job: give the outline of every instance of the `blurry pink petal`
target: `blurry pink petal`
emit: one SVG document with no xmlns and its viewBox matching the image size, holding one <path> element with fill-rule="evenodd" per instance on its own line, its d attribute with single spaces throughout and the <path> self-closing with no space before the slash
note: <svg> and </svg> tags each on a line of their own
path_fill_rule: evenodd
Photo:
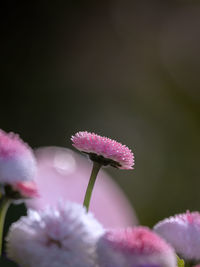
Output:
<svg viewBox="0 0 200 267">
<path fill-rule="evenodd" d="M 36 177 L 36 183 L 40 197 L 27 201 L 27 205 L 32 208 L 38 209 L 42 209 L 49 204 L 55 206 L 60 198 L 80 203 L 82 204 L 92 168 L 92 163 L 80 155 L 69 149 L 54 147 L 36 149 L 36 157 L 38 161 L 38 173 Z M 99 174 L 100 178 L 97 181 L 94 189 L 92 203 L 91 201 L 90 211 L 94 213 L 95 217 L 106 227 L 125 227 L 137 224 L 137 219 L 131 206 L 127 199 L 121 190 L 117 185 L 104 171 L 100 170 Z"/>
<path fill-rule="evenodd" d="M 91 160 L 96 161 L 103 165 L 110 165 L 117 168 L 124 169 L 133 169 L 134 162 L 134 158 L 133 154 L 130 149 L 126 146 L 114 140 L 92 133 L 86 132 L 88 131 L 82 131 L 84 132 L 79 132 L 74 135 L 71 139 L 73 143 L 73 146 L 82 152 L 86 153 L 90 156 Z"/>
<path fill-rule="evenodd" d="M 107 233 L 99 239 L 97 246 L 97 252 L 99 259 L 99 267 L 108 267 L 112 266 L 119 267 L 136 267 L 149 266 L 172 267 L 176 267 L 176 256 L 174 251 L 172 247 L 165 242 L 165 241 L 152 231 L 146 227 L 135 227 L 126 229 L 107 231 Z"/>
<path fill-rule="evenodd" d="M 19 192 L 22 197 L 29 198 L 37 197 L 39 196 L 38 193 L 36 185 L 37 184 L 33 181 L 26 181 L 22 182 L 19 182 L 14 185 L 13 184 L 13 189 Z"/>
<path fill-rule="evenodd" d="M 10 184 L 22 181 L 33 180 L 36 172 L 36 162 L 31 148 L 19 138 L 19 136 L 13 133 L 7 133 L 0 129 L 0 183 Z"/>
</svg>

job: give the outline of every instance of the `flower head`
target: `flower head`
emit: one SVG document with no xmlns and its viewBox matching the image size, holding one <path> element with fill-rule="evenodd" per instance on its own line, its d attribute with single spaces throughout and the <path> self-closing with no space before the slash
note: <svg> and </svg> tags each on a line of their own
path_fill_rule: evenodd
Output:
<svg viewBox="0 0 200 267">
<path fill-rule="evenodd" d="M 117 168 L 122 169 L 132 169 L 134 164 L 134 158 L 133 154 L 130 149 L 126 146 L 121 144 L 114 140 L 108 139 L 110 138 L 100 136 L 96 134 L 87 132 L 88 131 L 82 131 L 84 132 L 79 132 L 74 135 L 71 139 L 74 147 L 90 156 L 91 160 L 96 161 L 103 165 L 110 165 Z"/>
<path fill-rule="evenodd" d="M 154 226 L 154 230 L 161 236 L 167 240 L 184 259 L 195 260 L 200 260 L 200 212 L 191 212 L 187 211 L 186 213 L 180 214 L 174 216 L 163 220 Z"/>
<path fill-rule="evenodd" d="M 122 230 L 109 231 L 98 241 L 97 251 L 100 264 L 100 267 L 108 267 L 112 266 L 119 267 L 143 267 L 147 266 L 170 267 L 176 267 L 176 257 L 174 252 L 172 248 L 161 238 L 149 229 L 145 227 L 135 227 L 131 228 Z"/>
<path fill-rule="evenodd" d="M 77 204 L 69 202 L 65 204 L 61 201 L 57 208 L 48 208 L 45 210 L 39 212 L 33 211 L 29 211 L 27 216 L 22 218 L 11 226 L 7 238 L 7 254 L 9 258 L 15 261 L 22 267 L 33 267 L 37 266 L 44 267 L 94 267 L 95 257 L 95 247 L 97 240 L 104 232 L 102 227 L 94 218 L 90 213 L 87 214 L 84 208 Z"/>
<path fill-rule="evenodd" d="M 19 138 L 17 134 L 11 133 L 7 133 L 0 129 L 0 183 L 6 184 L 10 184 L 23 181 L 32 180 L 36 172 L 36 161 L 34 157 L 33 153 L 30 147 Z"/>
</svg>

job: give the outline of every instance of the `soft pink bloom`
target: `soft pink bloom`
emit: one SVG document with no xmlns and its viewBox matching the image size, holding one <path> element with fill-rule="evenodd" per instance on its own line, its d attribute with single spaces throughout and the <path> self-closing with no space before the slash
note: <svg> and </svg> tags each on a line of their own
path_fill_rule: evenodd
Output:
<svg viewBox="0 0 200 267">
<path fill-rule="evenodd" d="M 22 182 L 19 182 L 12 186 L 13 190 L 18 191 L 22 197 L 27 198 L 39 197 L 38 191 L 36 185 L 37 184 L 33 181 L 26 181 Z"/>
<path fill-rule="evenodd" d="M 200 212 L 191 212 L 187 211 L 186 213 L 180 214 L 174 216 L 163 220 L 154 226 L 154 230 L 161 236 L 167 240 L 184 259 L 195 260 L 200 260 Z"/>
<path fill-rule="evenodd" d="M 96 134 L 87 132 L 88 131 L 82 131 L 84 132 L 79 132 L 74 135 L 71 139 L 73 143 L 73 146 L 79 150 L 88 154 L 93 161 L 97 161 L 103 165 L 110 165 L 117 168 L 124 169 L 133 169 L 134 162 L 134 158 L 133 154 L 130 149 L 126 146 L 121 144 L 114 140 L 110 139 L 109 138 L 100 136 Z"/>
<path fill-rule="evenodd" d="M 30 147 L 19 138 L 19 136 L 13 133 L 7 133 L 0 129 L 0 183 L 6 184 L 10 184 L 22 181 L 32 180 L 36 172 L 36 163 L 35 158 L 32 151 Z"/>
<path fill-rule="evenodd" d="M 119 267 L 137 267 L 148 266 L 171 267 L 176 267 L 176 256 L 172 247 L 168 245 L 165 241 L 156 234 L 150 230 L 146 227 L 136 227 L 127 229 L 107 231 L 105 235 L 99 239 L 97 246 L 97 252 L 99 260 L 99 267 L 108 267 L 112 266 Z"/>
<path fill-rule="evenodd" d="M 36 150 L 36 156 L 38 164 L 38 171 L 35 179 L 40 197 L 26 201 L 28 206 L 35 209 L 42 209 L 49 205 L 55 206 L 59 198 L 66 200 L 68 200 L 82 204 L 89 179 L 91 171 L 91 167 L 92 163 L 83 156 L 69 149 L 56 147 L 47 147 Z M 133 209 L 120 187 L 106 174 L 104 170 L 100 170 L 99 175 L 99 179 L 97 179 L 93 194 L 93 200 L 90 207 L 91 212 L 94 213 L 95 217 L 106 227 L 118 228 L 132 226 L 138 223 Z"/>
<path fill-rule="evenodd" d="M 78 204 L 69 202 L 61 202 L 55 207 L 49 207 L 44 210 L 39 212 L 28 210 L 28 215 L 20 218 L 20 220 L 12 224 L 8 232 L 6 248 L 8 258 L 12 259 L 22 267 L 92 267 L 96 267 L 96 243 L 99 237 L 104 234 L 104 229 L 94 217 L 91 213 L 87 213 L 85 208 Z"/>
</svg>

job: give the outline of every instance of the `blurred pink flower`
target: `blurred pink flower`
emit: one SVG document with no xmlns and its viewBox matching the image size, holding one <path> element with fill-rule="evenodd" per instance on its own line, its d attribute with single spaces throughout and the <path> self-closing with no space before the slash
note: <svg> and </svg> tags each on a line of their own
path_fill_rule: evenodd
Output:
<svg viewBox="0 0 200 267">
<path fill-rule="evenodd" d="M 104 236 L 100 238 L 97 244 L 97 251 L 99 262 L 99 267 L 108 267 L 112 266 L 119 267 L 136 267 L 149 266 L 172 267 L 176 267 L 176 256 L 174 251 L 172 247 L 165 242 L 165 241 L 152 231 L 146 227 L 135 227 L 131 228 L 118 230 L 107 231 Z"/>
<path fill-rule="evenodd" d="M 36 157 L 38 161 L 38 172 L 36 178 L 36 183 L 40 197 L 26 201 L 28 206 L 35 209 L 42 209 L 49 204 L 55 206 L 59 198 L 77 202 L 82 204 L 90 175 L 92 163 L 82 156 L 71 150 L 63 148 L 52 147 L 36 149 Z M 121 190 L 113 180 L 102 170 L 99 173 L 100 178 L 96 183 L 93 194 L 93 199 L 89 210 L 94 213 L 95 217 L 106 227 L 125 227 L 137 224 L 137 220 L 133 210 L 127 199 Z"/>
<path fill-rule="evenodd" d="M 11 133 L 7 133 L 0 129 L 0 183 L 9 184 L 24 181 L 31 180 L 34 178 L 36 171 L 36 162 L 31 148 L 19 138 L 17 134 Z"/>
<path fill-rule="evenodd" d="M 129 148 L 114 140 L 110 139 L 109 138 L 100 136 L 96 134 L 87 132 L 88 131 L 82 131 L 84 132 L 79 132 L 74 135 L 71 139 L 73 143 L 73 146 L 82 152 L 86 153 L 90 156 L 91 160 L 96 161 L 103 165 L 110 165 L 117 168 L 124 169 L 133 169 L 134 162 L 134 158 L 133 154 Z"/>
<path fill-rule="evenodd" d="M 200 260 L 200 212 L 191 212 L 187 211 L 186 213 L 176 215 L 163 220 L 156 224 L 154 227 L 155 232 L 164 238 L 175 248 L 176 252 L 180 254 L 184 259 L 193 260 Z"/>
</svg>

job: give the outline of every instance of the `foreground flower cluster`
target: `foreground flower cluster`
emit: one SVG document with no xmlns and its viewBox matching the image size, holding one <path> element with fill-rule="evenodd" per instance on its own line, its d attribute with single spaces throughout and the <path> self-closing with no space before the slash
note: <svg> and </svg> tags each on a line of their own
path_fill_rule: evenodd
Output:
<svg viewBox="0 0 200 267">
<path fill-rule="evenodd" d="M 191 262 L 197 265 L 200 260 L 200 212 L 188 212 L 165 219 L 157 224 L 153 230 L 143 226 L 138 226 L 119 229 L 106 229 L 88 212 L 93 190 L 98 173 L 101 167 L 108 165 L 121 169 L 133 169 L 134 163 L 134 156 L 129 148 L 111 139 L 87 132 L 80 132 L 72 136 L 73 146 L 82 152 L 87 154 L 93 162 L 93 168 L 86 192 L 83 205 L 63 200 L 58 201 L 56 208 L 49 206 L 39 211 L 28 209 L 27 214 L 12 224 L 7 235 L 5 247 L 7 257 L 23 267 L 142 267 L 171 267 L 184 266 L 184 261 L 179 258 L 177 254 L 186 261 L 187 266 L 194 266 Z M 0 130 L 0 185 L 1 189 L 0 216 L 0 245 L 2 238 L 3 224 L 8 206 L 28 198 L 40 197 L 34 177 L 37 171 L 37 163 L 31 148 L 16 135 L 12 133 L 6 133 Z"/>
</svg>

